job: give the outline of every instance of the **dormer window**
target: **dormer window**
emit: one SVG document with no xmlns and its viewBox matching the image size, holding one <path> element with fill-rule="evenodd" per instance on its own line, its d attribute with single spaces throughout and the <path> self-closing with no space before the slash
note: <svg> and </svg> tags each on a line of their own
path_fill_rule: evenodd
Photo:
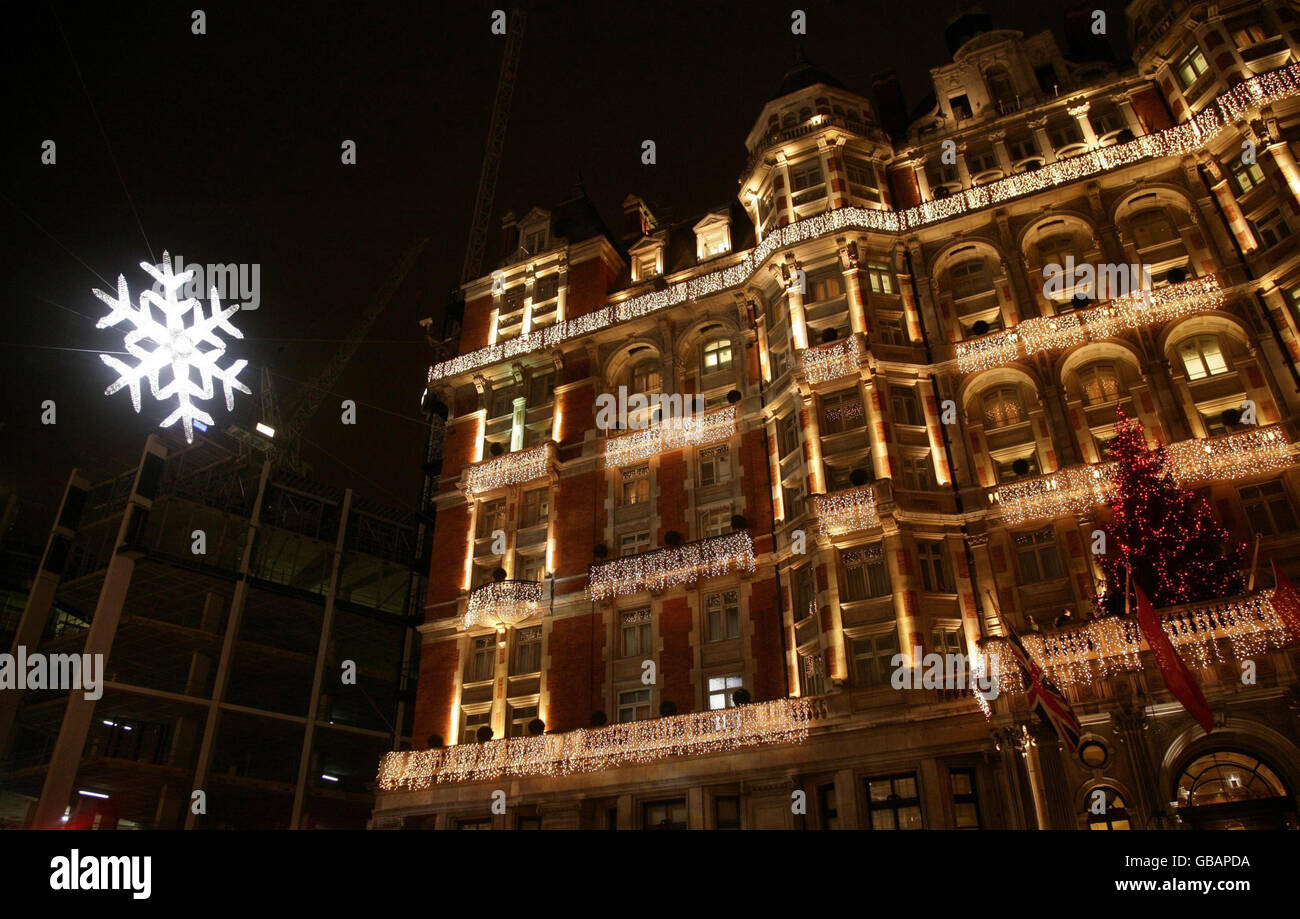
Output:
<svg viewBox="0 0 1300 919">
<path fill-rule="evenodd" d="M 640 282 L 663 274 L 664 268 L 663 258 L 664 248 L 662 240 L 651 237 L 647 237 L 632 247 L 629 253 L 630 257 L 633 282 Z"/>
<path fill-rule="evenodd" d="M 546 250 L 548 246 L 548 231 L 543 227 L 529 233 L 524 240 L 524 247 L 529 254 L 536 254 Z"/>
<path fill-rule="evenodd" d="M 731 251 L 730 218 L 725 212 L 719 213 L 715 212 L 707 216 L 693 227 L 697 243 L 697 260 L 702 261 Z"/>
</svg>

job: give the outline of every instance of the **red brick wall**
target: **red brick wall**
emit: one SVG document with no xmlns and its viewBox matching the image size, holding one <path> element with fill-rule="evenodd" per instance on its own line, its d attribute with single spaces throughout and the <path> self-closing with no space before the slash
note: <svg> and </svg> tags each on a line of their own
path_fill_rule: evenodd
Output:
<svg viewBox="0 0 1300 919">
<path fill-rule="evenodd" d="M 570 265 L 568 275 L 568 291 L 566 303 L 566 318 L 570 319 L 579 317 L 601 308 L 605 305 L 612 277 L 601 258 L 596 258 Z"/>
<path fill-rule="evenodd" d="M 600 694 L 604 665 L 602 657 L 604 644 L 604 625 L 588 614 L 569 618 L 554 620 L 548 642 L 548 653 L 552 662 L 546 676 L 549 693 L 549 706 L 545 715 L 548 730 L 564 731 L 588 727 L 592 710 L 605 710 L 605 704 Z"/>
<path fill-rule="evenodd" d="M 675 597 L 664 602 L 659 621 L 659 628 L 663 646 L 659 661 L 658 675 L 661 686 L 660 700 L 674 702 L 679 713 L 695 711 L 695 694 L 691 680 L 694 658 L 689 636 L 692 620 L 689 604 L 685 597 Z"/>
<path fill-rule="evenodd" d="M 749 531 L 755 542 L 756 553 L 761 554 L 773 550 L 770 533 L 773 522 L 772 508 L 769 485 L 768 451 L 765 447 L 763 430 L 750 430 L 742 435 L 739 450 L 739 461 L 743 476 L 741 485 L 744 504 L 743 513 L 749 524 Z"/>
<path fill-rule="evenodd" d="M 444 603 L 456 599 L 463 583 L 463 568 L 469 537 L 470 514 L 468 504 L 438 511 L 433 536 L 430 577 L 428 582 L 427 601 L 430 605 Z M 433 616 L 444 617 L 450 612 L 444 608 L 433 612 Z"/>
<path fill-rule="evenodd" d="M 751 653 L 755 666 L 752 694 L 755 701 L 759 701 L 783 697 L 787 695 L 784 655 L 782 651 L 781 621 L 778 603 L 777 583 L 774 576 L 752 582 L 749 606 L 749 616 L 752 623 Z"/>
<path fill-rule="evenodd" d="M 492 314 L 494 308 L 493 297 L 489 295 L 466 302 L 459 345 L 461 355 L 488 345 Z"/>
<path fill-rule="evenodd" d="M 1164 99 L 1155 88 L 1147 88 L 1133 94 L 1130 98 L 1133 107 L 1141 122 L 1147 126 L 1148 131 L 1155 132 L 1172 126 L 1173 120 L 1170 115 Z"/>
<path fill-rule="evenodd" d="M 438 733 L 447 744 L 451 741 L 451 713 L 453 705 L 455 676 L 459 661 L 458 640 L 451 638 L 422 645 L 412 740 L 413 749 L 426 749 L 429 735 Z"/>
<path fill-rule="evenodd" d="M 557 410 L 561 412 L 561 422 L 560 443 L 563 448 L 584 443 L 585 433 L 595 424 L 595 385 L 589 382 L 557 394 Z"/>
<path fill-rule="evenodd" d="M 593 560 L 592 551 L 604 531 L 605 523 L 604 499 L 606 495 L 605 470 L 592 471 L 562 479 L 556 494 L 553 506 L 556 515 L 554 563 L 557 577 L 562 578 L 586 575 Z M 571 591 L 583 589 L 581 584 L 566 588 Z"/>
<path fill-rule="evenodd" d="M 465 466 L 475 461 L 478 451 L 478 436 L 481 429 L 478 416 L 470 416 L 447 425 L 443 448 L 442 467 L 440 488 L 445 491 L 450 484 L 458 480 Z"/>
<path fill-rule="evenodd" d="M 679 450 L 661 455 L 658 472 L 658 507 L 661 523 L 658 539 L 658 545 L 666 545 L 665 534 L 670 530 L 676 530 L 682 537 L 683 541 L 690 541 L 693 537 L 686 512 L 689 503 L 686 490 L 687 467 L 683 452 Z"/>
</svg>

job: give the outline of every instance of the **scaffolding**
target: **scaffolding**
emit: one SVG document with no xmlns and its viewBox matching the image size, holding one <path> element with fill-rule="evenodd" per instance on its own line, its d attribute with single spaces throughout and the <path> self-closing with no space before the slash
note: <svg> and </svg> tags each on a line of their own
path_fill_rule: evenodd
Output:
<svg viewBox="0 0 1300 919">
<path fill-rule="evenodd" d="M 31 801 L 28 825 L 140 828 L 362 828 L 372 810 L 374 763 L 387 751 L 408 747 L 416 677 L 408 653 L 412 634 L 411 592 L 422 592 L 415 515 L 398 512 L 340 489 L 276 468 L 223 435 L 204 435 L 190 445 L 151 435 L 136 469 L 95 485 L 73 471 L 13 640 L 13 652 L 104 654 L 103 696 L 91 702 L 80 689 L 0 693 L 0 789 Z"/>
</svg>

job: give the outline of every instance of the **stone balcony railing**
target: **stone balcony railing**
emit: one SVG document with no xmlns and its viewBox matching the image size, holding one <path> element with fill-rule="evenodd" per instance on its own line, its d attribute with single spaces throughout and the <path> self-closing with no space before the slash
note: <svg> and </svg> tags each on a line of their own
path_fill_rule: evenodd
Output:
<svg viewBox="0 0 1300 919">
<path fill-rule="evenodd" d="M 702 447 L 722 442 L 734 435 L 736 428 L 736 407 L 730 405 L 717 410 L 701 414 L 692 414 L 677 418 L 670 418 L 642 429 L 609 436 L 605 446 L 605 462 L 607 467 L 615 468 L 639 462 L 662 453 L 689 446 Z"/>
<path fill-rule="evenodd" d="M 1025 319 L 1012 328 L 956 343 L 955 350 L 959 372 L 969 373 L 1004 365 L 1039 352 L 1065 349 L 1084 342 L 1111 338 L 1123 331 L 1161 323 L 1186 315 L 1221 308 L 1225 299 L 1216 276 L 1209 275 L 1147 292 L 1115 299 L 1101 305 L 1047 317 Z"/>
<path fill-rule="evenodd" d="M 467 497 L 472 498 L 480 494 L 500 488 L 526 483 L 545 476 L 555 463 L 555 445 L 552 440 L 538 446 L 493 458 L 467 467 L 463 470 L 459 486 Z"/>
<path fill-rule="evenodd" d="M 860 530 L 872 529 L 880 526 L 877 490 L 877 485 L 867 485 L 812 497 L 813 510 L 822 532 L 831 536 L 837 536 Z"/>
<path fill-rule="evenodd" d="M 462 744 L 436 749 L 388 753 L 379 766 L 378 785 L 381 792 L 426 790 L 441 783 L 485 781 L 505 776 L 559 776 L 651 762 L 668 757 L 710 754 L 759 745 L 803 742 L 812 723 L 830 716 L 823 697 L 779 699 L 727 708 L 566 732 Z"/>
<path fill-rule="evenodd" d="M 860 336 L 852 335 L 847 338 L 824 345 L 806 349 L 800 352 L 800 366 L 804 377 L 810 385 L 834 380 L 857 373 L 863 354 L 863 346 Z"/>
<path fill-rule="evenodd" d="M 645 592 L 660 593 L 674 586 L 692 583 L 701 579 L 723 576 L 732 571 L 753 572 L 756 566 L 753 541 L 747 532 L 734 532 L 729 534 L 615 559 L 591 566 L 588 593 L 594 600 L 602 600 Z"/>
<path fill-rule="evenodd" d="M 1228 660 L 1243 661 L 1286 646 L 1300 637 L 1291 636 L 1272 606 L 1272 590 L 1230 598 L 1158 610 L 1165 631 L 1178 653 L 1193 667 L 1203 668 Z M 1022 645 L 1050 679 L 1062 686 L 1093 683 L 1116 674 L 1141 670 L 1140 654 L 1148 649 L 1135 618 L 1110 616 L 1049 632 L 1028 633 L 1021 636 Z M 1004 637 L 987 638 L 981 645 L 998 677 L 1000 692 L 1023 693 L 1023 678 Z"/>
<path fill-rule="evenodd" d="M 515 580 L 488 581 L 471 591 L 463 624 L 464 630 L 483 625 L 496 628 L 509 627 L 536 615 L 543 591 L 541 581 Z"/>
<path fill-rule="evenodd" d="M 1274 425 L 1215 437 L 1187 440 L 1165 447 L 1167 467 L 1180 486 L 1189 486 L 1208 481 L 1229 481 L 1287 468 L 1293 461 L 1291 439 L 1283 425 Z M 1086 512 L 1107 500 L 1110 492 L 1111 462 L 1067 467 L 1052 473 L 999 485 L 988 490 L 989 501 L 997 506 L 1004 521 L 1012 525 L 1030 521 Z"/>
</svg>

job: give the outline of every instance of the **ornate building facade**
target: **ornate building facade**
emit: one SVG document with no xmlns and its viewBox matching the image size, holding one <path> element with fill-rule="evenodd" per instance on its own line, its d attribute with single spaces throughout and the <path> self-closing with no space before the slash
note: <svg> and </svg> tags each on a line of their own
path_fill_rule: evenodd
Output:
<svg viewBox="0 0 1300 919">
<path fill-rule="evenodd" d="M 1049 32 L 1029 36 L 972 18 L 953 24 L 952 62 L 933 69 L 934 108 L 904 125 L 886 126 L 885 107 L 803 62 L 790 72 L 749 133 L 738 201 L 691 222 L 661 223 L 635 195 L 624 201 L 625 232 L 609 232 L 582 198 L 510 222 L 514 255 L 468 287 L 460 355 L 430 369 L 427 396 L 448 408 L 412 750 L 392 753 L 381 766 L 374 825 L 416 828 L 1141 828 L 1167 826 L 1296 826 L 1300 771 L 1296 644 L 1271 610 L 1267 561 L 1300 570 L 1300 475 L 1294 465 L 1300 293 L 1300 12 L 1290 3 L 1138 0 L 1127 9 L 1133 60 L 1122 65 L 1071 60 Z M 1160 612 L 1214 707 L 1217 728 L 1207 737 L 1168 693 L 1130 621 L 1095 618 L 1097 526 L 1107 518 L 1103 463 L 1119 409 L 1141 421 L 1181 486 L 1197 488 L 1233 535 L 1255 547 L 1260 575 L 1246 596 Z M 1086 734 L 1073 753 L 1037 722 L 999 650 L 1009 623 L 1072 700 Z M 1004 681 L 988 707 L 953 685 L 895 689 L 897 661 L 920 665 L 917 652 L 981 657 Z M 1044 273 L 1071 263 L 1104 273 L 1135 265 L 1151 286 L 1146 296 L 1080 286 L 1077 275 L 1049 291 Z M 700 396 L 704 413 L 681 418 L 628 398 L 621 431 L 597 424 L 602 397 L 620 393 Z"/>
</svg>

